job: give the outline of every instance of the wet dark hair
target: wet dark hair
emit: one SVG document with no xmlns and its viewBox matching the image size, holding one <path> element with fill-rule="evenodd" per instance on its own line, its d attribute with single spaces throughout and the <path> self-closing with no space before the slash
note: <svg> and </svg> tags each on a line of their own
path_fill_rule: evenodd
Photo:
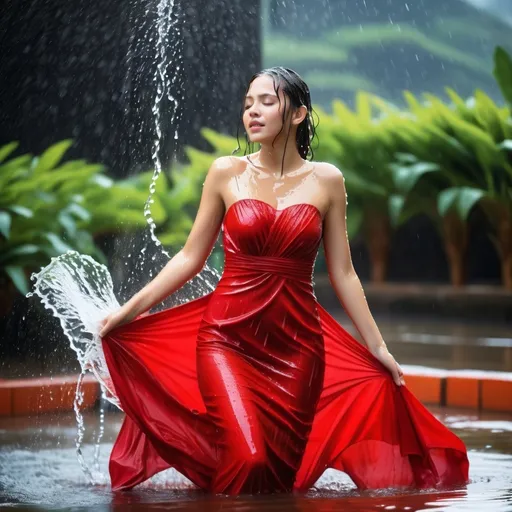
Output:
<svg viewBox="0 0 512 512">
<path fill-rule="evenodd" d="M 243 98 L 237 130 L 237 140 L 238 146 L 232 153 L 240 151 L 239 130 L 243 115 L 246 96 L 252 83 L 257 77 L 265 75 L 272 77 L 274 84 L 274 90 L 280 102 L 279 91 L 282 90 L 285 95 L 285 103 L 282 118 L 283 124 L 281 130 L 276 136 L 272 144 L 273 145 L 276 139 L 281 134 L 288 111 L 287 102 L 288 97 L 293 108 L 298 108 L 303 105 L 307 108 L 307 114 L 303 121 L 297 126 L 296 141 L 296 145 L 299 153 L 302 158 L 312 160 L 314 156 L 314 152 L 312 146 L 312 142 L 316 134 L 316 128 L 318 125 L 318 117 L 312 107 L 309 88 L 300 75 L 291 69 L 278 66 L 264 69 L 254 74 L 250 80 Z M 245 133 L 246 145 L 244 152 L 244 156 L 254 151 L 254 143 L 249 141 L 248 135 Z M 283 174 L 284 160 L 286 149 L 286 145 L 282 161 L 281 174 Z M 316 126 L 313 119 L 313 113 L 317 116 L 317 121 Z"/>
</svg>

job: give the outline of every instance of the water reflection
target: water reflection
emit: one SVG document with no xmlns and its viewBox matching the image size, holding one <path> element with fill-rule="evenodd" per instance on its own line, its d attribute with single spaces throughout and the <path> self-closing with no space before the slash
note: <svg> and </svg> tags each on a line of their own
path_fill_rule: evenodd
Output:
<svg viewBox="0 0 512 512">
<path fill-rule="evenodd" d="M 45 416 L 26 418 L 0 419 L 0 504 L 37 505 L 45 507 L 87 507 L 99 510 L 130 506 L 131 510 L 160 510 L 221 511 L 307 511 L 324 512 L 337 510 L 352 511 L 408 511 L 431 510 L 480 512 L 484 510 L 503 511 L 509 510 L 512 503 L 512 438 L 512 414 L 493 414 L 477 415 L 436 408 L 434 413 L 467 443 L 471 465 L 470 482 L 466 488 L 437 491 L 399 491 L 390 489 L 373 491 L 358 491 L 346 474 L 329 469 L 307 494 L 299 495 L 280 494 L 253 496 L 243 495 L 235 497 L 213 496 L 195 488 L 185 479 L 173 470 L 164 471 L 129 492 L 111 492 L 107 471 L 108 457 L 122 418 L 122 414 L 109 412 L 99 453 L 99 472 L 95 474 L 97 485 L 89 485 L 77 461 L 73 445 L 76 428 L 73 415 Z M 94 459 L 94 444 L 99 427 L 95 414 L 89 413 L 84 416 L 87 426 L 84 442 L 84 456 L 86 460 Z"/>
</svg>

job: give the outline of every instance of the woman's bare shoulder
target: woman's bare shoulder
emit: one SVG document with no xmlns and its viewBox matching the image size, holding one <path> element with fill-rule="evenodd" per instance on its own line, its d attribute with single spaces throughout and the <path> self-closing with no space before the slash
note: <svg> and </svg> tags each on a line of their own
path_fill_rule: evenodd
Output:
<svg viewBox="0 0 512 512">
<path fill-rule="evenodd" d="M 340 175 L 341 171 L 338 167 L 333 164 L 327 162 L 313 161 L 310 163 L 314 164 L 318 175 L 323 178 L 335 177 Z"/>
<path fill-rule="evenodd" d="M 221 156 L 215 159 L 211 167 L 211 172 L 212 172 L 220 176 L 229 177 L 237 174 L 241 172 L 246 168 L 247 162 L 241 157 L 229 155 L 227 156 Z"/>
<path fill-rule="evenodd" d="M 329 198 L 329 204 L 335 200 L 342 199 L 346 196 L 344 178 L 342 171 L 335 165 L 327 162 L 315 162 L 316 166 L 316 174 L 318 182 L 324 192 L 326 197 Z"/>
<path fill-rule="evenodd" d="M 324 184 L 329 187 L 336 184 L 344 181 L 343 174 L 339 168 L 333 164 L 326 162 L 313 162 L 315 166 L 316 175 L 322 184 Z"/>
</svg>

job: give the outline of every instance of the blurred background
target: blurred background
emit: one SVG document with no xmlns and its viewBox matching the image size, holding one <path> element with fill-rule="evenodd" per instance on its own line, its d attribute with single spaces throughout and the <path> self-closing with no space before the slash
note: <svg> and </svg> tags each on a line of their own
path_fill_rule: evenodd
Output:
<svg viewBox="0 0 512 512">
<path fill-rule="evenodd" d="M 215 2 L 155 0 L 75 3 L 57 1 L 7 0 L 0 7 L 0 375 L 7 378 L 71 373 L 80 369 L 57 322 L 34 298 L 23 297 L 31 288 L 30 275 L 70 248 L 91 256 L 108 266 L 121 302 L 143 286 L 169 259 L 153 241 L 147 220 L 155 223 L 155 233 L 170 256 L 183 245 L 194 219 L 204 177 L 213 159 L 245 145 L 240 116 L 243 94 L 253 72 L 278 64 L 296 69 L 309 85 L 319 123 L 313 159 L 332 162 L 343 171 L 347 183 L 349 232 L 353 259 L 374 315 L 397 358 L 405 363 L 438 367 L 512 370 L 512 185 L 512 76 L 511 45 L 512 4 L 506 0 L 236 0 Z M 350 328 L 329 285 L 322 251 L 316 262 L 315 285 L 318 299 Z M 220 239 L 202 276 L 214 284 L 223 268 Z M 182 302 L 204 292 L 204 279 L 185 286 L 166 305 Z M 144 207 L 157 175 L 150 211 Z"/>
<path fill-rule="evenodd" d="M 512 0 L 111 0 L 3 0 L 0 11 L 0 506 L 31 504 L 43 507 L 84 506 L 107 510 L 128 504 L 148 510 L 151 504 L 179 502 L 180 510 L 334 510 L 343 498 L 343 510 L 510 510 L 512 481 L 512 88 Z M 426 493 L 360 492 L 341 474 L 327 475 L 312 499 L 205 498 L 169 487 L 174 477 L 163 474 L 134 493 L 111 494 L 107 470 L 108 456 L 123 418 L 99 393 L 98 382 L 89 373 L 76 391 L 81 368 L 58 319 L 35 296 L 25 297 L 35 283 L 29 278 L 56 257 L 72 249 L 108 267 L 120 303 L 142 288 L 183 245 L 195 218 L 204 179 L 213 160 L 222 155 L 244 155 L 245 143 L 241 121 L 242 98 L 252 74 L 275 64 L 294 68 L 309 84 L 318 121 L 313 160 L 331 162 L 344 173 L 348 195 L 348 228 L 353 261 L 372 311 L 391 351 L 404 368 L 408 388 L 466 443 L 471 461 L 471 483 L 465 489 Z M 160 307 L 183 303 L 213 288 L 224 268 L 220 238 L 202 273 L 171 296 Z M 317 300 L 357 337 L 330 285 L 322 249 L 316 261 L 314 281 Z"/>
</svg>

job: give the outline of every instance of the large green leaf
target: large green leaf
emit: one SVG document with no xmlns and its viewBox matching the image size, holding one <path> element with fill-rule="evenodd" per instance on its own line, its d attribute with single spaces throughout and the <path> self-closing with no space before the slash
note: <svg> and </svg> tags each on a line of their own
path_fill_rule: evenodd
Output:
<svg viewBox="0 0 512 512">
<path fill-rule="evenodd" d="M 19 257 L 32 255 L 36 254 L 42 250 L 39 246 L 32 244 L 25 244 L 19 246 L 0 253 L 0 263 L 4 264 Z"/>
<path fill-rule="evenodd" d="M 25 295 L 29 292 L 29 288 L 28 281 L 25 275 L 23 268 L 19 266 L 7 266 L 3 268 L 19 292 Z"/>
<path fill-rule="evenodd" d="M 52 255 L 52 251 L 59 255 L 67 252 L 68 251 L 74 249 L 63 240 L 63 239 L 54 233 L 50 232 L 48 233 L 44 233 L 44 237 L 48 240 L 53 251 L 46 250 L 47 254 Z"/>
<path fill-rule="evenodd" d="M 12 142 L 10 143 L 0 147 L 0 163 L 4 161 L 10 154 L 16 150 L 20 143 L 16 142 Z"/>
<path fill-rule="evenodd" d="M 495 142 L 503 140 L 505 136 L 503 124 L 500 115 L 499 109 L 492 99 L 482 91 L 477 89 L 475 92 L 475 110 L 477 119 L 490 135 Z"/>
<path fill-rule="evenodd" d="M 89 221 L 91 218 L 91 213 L 85 208 L 79 204 L 78 205 L 75 201 L 67 207 L 67 211 L 71 214 L 72 214 L 77 218 L 84 221 Z"/>
<path fill-rule="evenodd" d="M 49 147 L 37 160 L 37 162 L 34 168 L 34 173 L 38 174 L 43 173 L 47 171 L 52 169 L 57 166 L 63 157 L 68 148 L 72 145 L 73 141 L 69 139 L 67 140 L 63 140 Z"/>
<path fill-rule="evenodd" d="M 439 194 L 438 203 L 438 210 L 440 215 L 444 216 L 454 209 L 465 223 L 472 209 L 486 194 L 485 190 L 467 187 L 452 187 L 444 190 Z"/>
<path fill-rule="evenodd" d="M 75 237 L 77 230 L 77 225 L 73 217 L 65 210 L 60 212 L 57 218 L 59 223 L 64 229 L 67 235 L 71 237 Z"/>
<path fill-rule="evenodd" d="M 17 179 L 23 176 L 28 172 L 31 159 L 31 155 L 22 155 L 6 162 L 0 166 L 0 204 L 6 202 L 7 200 L 9 183 L 13 180 Z"/>
<path fill-rule="evenodd" d="M 347 169 L 343 169 L 343 173 L 346 183 L 348 192 L 360 195 L 372 195 L 384 197 L 386 196 L 386 189 L 382 186 L 364 178 L 356 172 Z"/>
<path fill-rule="evenodd" d="M 473 208 L 487 193 L 483 190 L 474 188 L 464 187 L 459 191 L 458 205 L 458 213 L 462 220 L 466 221 L 470 213 Z"/>
<path fill-rule="evenodd" d="M 512 59 L 508 53 L 501 46 L 497 46 L 494 53 L 494 68 L 493 73 L 500 87 L 502 93 L 507 102 L 512 106 Z"/>
<path fill-rule="evenodd" d="M 12 205 L 8 207 L 9 210 L 16 214 L 26 218 L 32 218 L 34 214 L 33 215 L 33 211 L 29 208 L 22 205 Z"/>
<path fill-rule="evenodd" d="M 413 189 L 421 178 L 426 175 L 433 172 L 439 172 L 441 169 L 438 164 L 430 162 L 424 162 L 420 161 L 412 164 L 413 165 L 402 165 L 395 163 L 391 164 L 390 168 L 392 172 L 395 185 L 399 193 L 407 195 Z"/>
<path fill-rule="evenodd" d="M 91 180 L 91 184 L 93 183 L 103 188 L 111 188 L 114 184 L 114 179 L 113 181 L 110 177 L 103 175 L 95 175 Z"/>
<path fill-rule="evenodd" d="M 4 237 L 8 239 L 9 237 L 10 230 L 11 226 L 11 216 L 10 214 L 6 212 L 0 211 L 0 232 Z"/>
<path fill-rule="evenodd" d="M 424 213 L 431 215 L 432 206 L 429 194 L 422 196 L 418 195 L 410 196 L 404 196 L 397 194 L 393 194 L 389 199 L 388 208 L 388 212 L 391 224 L 394 229 L 405 223 L 413 217 L 420 214 Z"/>
<path fill-rule="evenodd" d="M 458 187 L 452 187 L 444 190 L 439 194 L 438 201 L 438 211 L 440 216 L 443 217 L 451 210 L 454 208 L 457 200 L 458 192 Z"/>
</svg>

